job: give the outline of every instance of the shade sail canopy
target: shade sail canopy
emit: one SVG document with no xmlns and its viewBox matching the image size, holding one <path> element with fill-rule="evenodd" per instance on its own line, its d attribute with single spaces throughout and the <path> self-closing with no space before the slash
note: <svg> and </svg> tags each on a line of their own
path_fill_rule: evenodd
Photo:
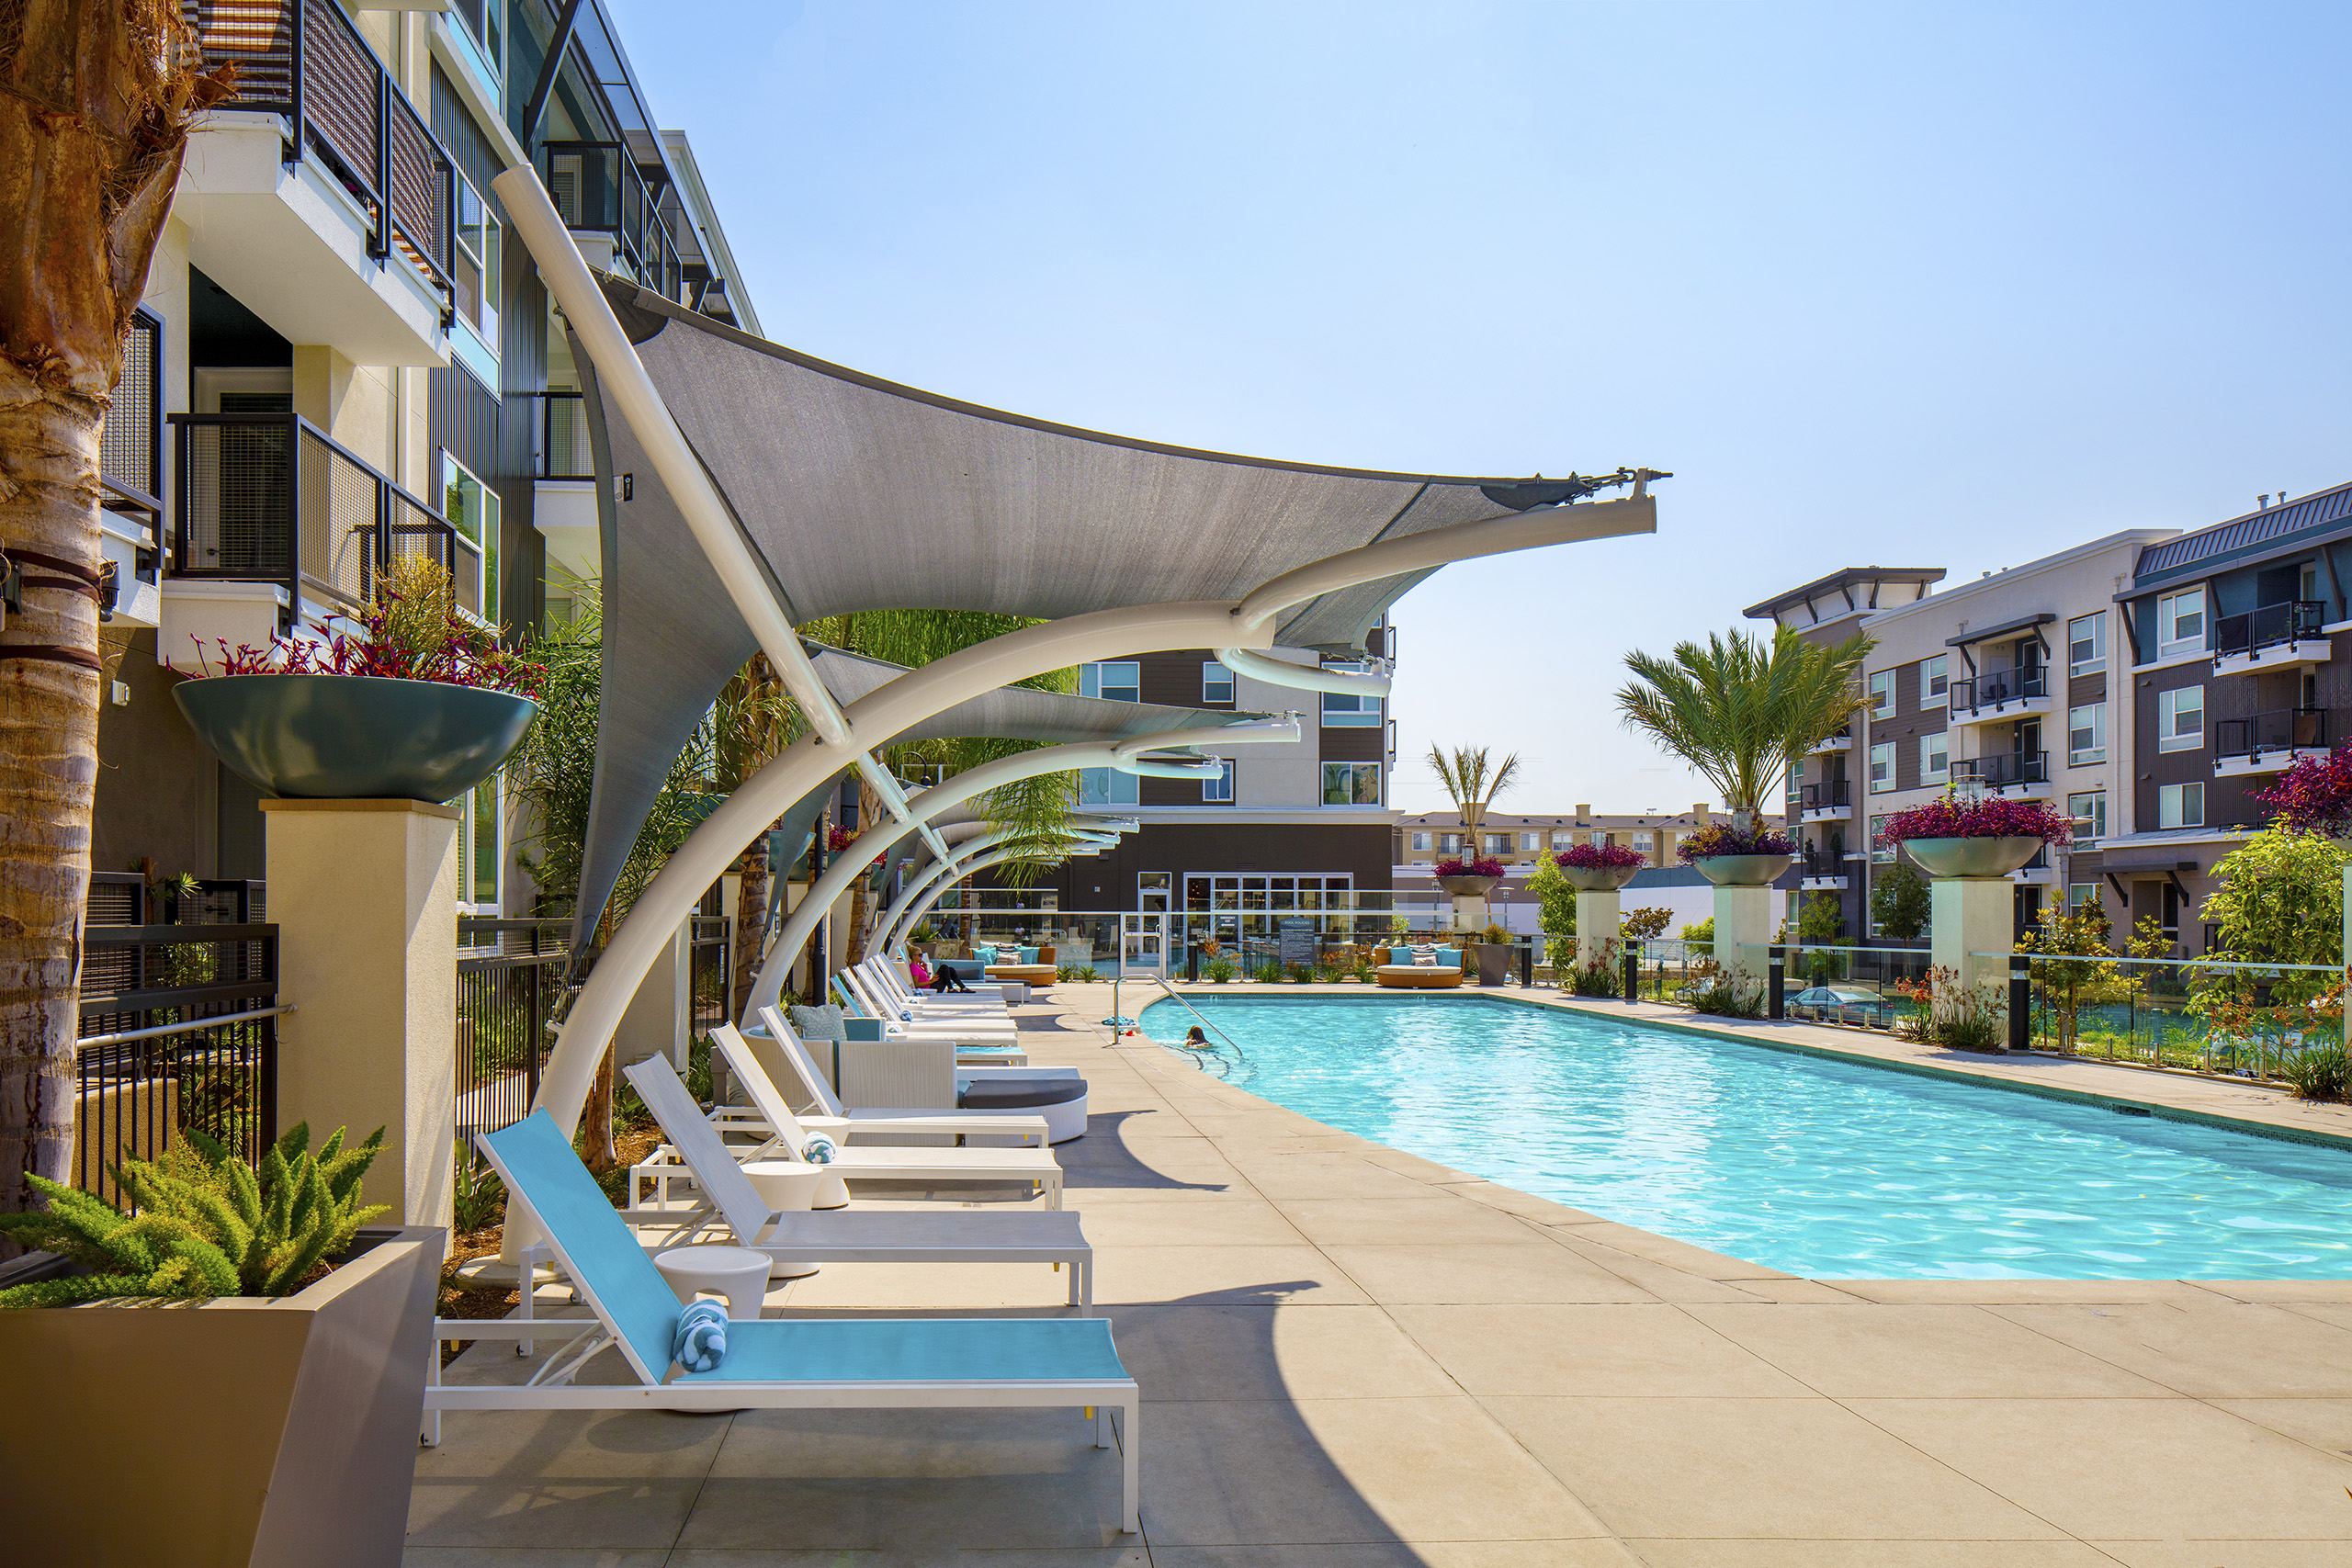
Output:
<svg viewBox="0 0 2352 1568">
<path fill-rule="evenodd" d="M 658 393 L 757 558 L 770 593 L 794 625 L 833 615 L 902 608 L 961 610 L 1049 618 L 1153 604 L 1236 600 L 1281 573 L 1372 544 L 1570 502 L 1589 490 L 1572 481 L 1355 470 L 1192 450 L 1026 419 L 877 379 L 733 331 L 618 278 L 601 285 Z M 597 468 L 604 568 L 604 681 L 588 865 L 616 870 L 694 724 L 758 645 L 626 419 L 607 416 L 589 354 L 574 342 Z M 1274 626 L 1275 643 L 1337 652 L 1358 649 L 1390 604 L 1430 572 L 1419 570 L 1322 594 L 1285 610 Z M 582 909 L 599 902 L 609 882 L 583 877 Z"/>
</svg>

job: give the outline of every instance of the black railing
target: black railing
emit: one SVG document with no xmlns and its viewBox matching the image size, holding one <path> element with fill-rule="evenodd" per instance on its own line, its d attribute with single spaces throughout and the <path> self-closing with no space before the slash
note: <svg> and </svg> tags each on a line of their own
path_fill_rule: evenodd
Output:
<svg viewBox="0 0 2352 1568">
<path fill-rule="evenodd" d="M 645 175 L 623 141 L 547 141 L 540 152 L 540 171 L 551 199 L 571 231 L 607 234 L 615 246 L 614 261 L 627 268 L 641 284 L 670 299 L 684 301 L 684 276 L 676 244 L 660 212 L 660 190 L 649 186 Z"/>
<path fill-rule="evenodd" d="M 1987 789 L 1999 789 L 2047 784 L 2050 780 L 2047 750 L 2029 752 L 2008 752 L 1951 761 L 1950 769 L 1954 779 L 1973 775 Z"/>
<path fill-rule="evenodd" d="M 288 413 L 175 414 L 170 416 L 177 445 L 174 576 L 267 581 L 287 587 L 287 626 L 305 593 L 331 600 L 335 610 L 352 610 L 372 598 L 377 581 L 396 557 L 424 554 L 451 570 L 459 608 L 481 615 L 481 551 L 438 513 L 299 415 Z"/>
<path fill-rule="evenodd" d="M 1844 877 L 1848 874 L 1841 853 L 1835 847 L 1827 848 L 1809 842 L 1802 847 L 1803 876 L 1807 879 Z"/>
<path fill-rule="evenodd" d="M 122 341 L 122 367 L 100 431 L 100 476 L 103 509 L 122 516 L 136 516 L 149 534 L 148 547 L 161 548 L 162 500 L 162 321 L 143 306 L 136 310 Z M 153 562 L 142 557 L 141 578 L 153 581 Z"/>
<path fill-rule="evenodd" d="M 306 149 L 315 152 L 369 217 L 368 254 L 379 260 L 399 250 L 448 298 L 451 292 L 456 192 L 453 161 L 352 21 L 334 0 L 184 0 L 181 11 L 209 66 L 232 62 L 237 68 L 232 95 L 220 107 L 283 113 L 290 124 L 286 163 L 299 164 Z"/>
<path fill-rule="evenodd" d="M 1952 709 L 1978 710 L 1988 707 L 1998 708 L 2007 704 L 2046 696 L 2048 693 L 2045 666 L 1991 671 L 1951 682 L 1949 691 Z"/>
<path fill-rule="evenodd" d="M 692 1032 L 700 1035 L 730 1020 L 732 969 L 731 916 L 705 914 L 694 916 L 689 954 Z"/>
<path fill-rule="evenodd" d="M 568 976 L 570 920 L 509 920 L 466 917 L 459 919 L 456 1063 L 458 1134 L 467 1148 L 474 1133 L 498 1130 L 523 1119 L 535 1098 L 553 1040 L 547 1030 Z"/>
<path fill-rule="evenodd" d="M 251 1161 L 277 1136 L 277 927 L 268 924 L 85 925 L 76 1061 L 74 1147 L 72 1185 L 119 1202 L 110 1168 L 126 1157 L 154 1158 L 190 1127 L 209 1134 Z"/>
<path fill-rule="evenodd" d="M 537 394 L 542 403 L 537 477 L 543 479 L 594 479 L 594 466 L 588 429 L 584 393 L 553 390 Z"/>
<path fill-rule="evenodd" d="M 2326 606 L 2323 601 L 2293 600 L 2260 606 L 2250 612 L 2217 618 L 2214 626 L 2213 654 L 2216 660 L 2231 654 L 2251 655 L 2269 647 L 2322 637 Z"/>
<path fill-rule="evenodd" d="M 1807 811 L 1845 808 L 1850 807 L 1850 781 L 1842 778 L 1804 785 L 1803 791 L 1803 810 Z"/>
<path fill-rule="evenodd" d="M 2245 717 L 2215 720 L 2214 724 L 2216 757 L 2259 757 L 2267 752 L 2309 749 L 2324 750 L 2328 743 L 2327 709 L 2318 707 L 2298 707 L 2260 713 Z"/>
</svg>

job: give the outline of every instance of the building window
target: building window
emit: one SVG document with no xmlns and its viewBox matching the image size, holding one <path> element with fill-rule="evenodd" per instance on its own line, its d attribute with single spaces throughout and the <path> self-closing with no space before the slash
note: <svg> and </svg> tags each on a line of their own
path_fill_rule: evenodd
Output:
<svg viewBox="0 0 2352 1568">
<path fill-rule="evenodd" d="M 1322 763 L 1323 804 L 1327 806 L 1378 806 L 1380 802 L 1380 764 L 1376 762 L 1327 762 Z"/>
<path fill-rule="evenodd" d="M 1379 698 L 1367 695 L 1327 691 L 1321 694 L 1321 727 L 1326 728 L 1378 728 L 1381 722 Z M 1352 671 L 1361 668 L 1353 665 L 1335 664 L 1324 666 L 1328 670 L 1338 671 Z"/>
<path fill-rule="evenodd" d="M 2201 749 L 2204 738 L 2202 685 L 2175 689 L 2158 694 L 2158 750 L 2164 752 Z"/>
<path fill-rule="evenodd" d="M 2069 795 L 2069 812 L 2075 819 L 2075 846 L 2087 848 L 2095 847 L 2108 835 L 2108 805 L 2106 790 Z"/>
<path fill-rule="evenodd" d="M 1654 834 L 1645 831 L 1637 831 L 1633 834 L 1631 846 L 1635 852 L 1646 856 L 1652 854 L 1654 848 Z"/>
<path fill-rule="evenodd" d="M 473 604 L 482 620 L 494 624 L 498 619 L 498 554 L 502 510 L 500 497 L 444 450 L 442 480 L 445 515 L 471 550 L 460 550 L 452 562 L 453 572 L 458 579 L 457 596 L 460 607 L 466 606 L 469 586 L 473 592 Z M 464 580 L 469 570 L 473 580 L 469 584 Z M 469 565 L 465 558 L 469 553 L 474 558 Z"/>
<path fill-rule="evenodd" d="M 1550 849 L 1554 852 L 1563 852 L 1574 846 L 1575 834 L 1565 831 L 1553 831 L 1549 837 Z"/>
<path fill-rule="evenodd" d="M 1920 661 L 1922 707 L 1946 705 L 1948 699 L 1948 655 L 1933 657 Z"/>
<path fill-rule="evenodd" d="M 457 0 L 451 8 L 463 18 L 467 28 L 481 51 L 484 62 L 496 76 L 503 77 L 504 61 L 503 41 L 505 0 Z"/>
<path fill-rule="evenodd" d="M 1438 834 L 1437 842 L 1437 852 L 1452 855 L 1460 853 L 1463 848 L 1463 835 L 1452 833 Z"/>
<path fill-rule="evenodd" d="M 1869 677 L 1871 716 L 1878 717 L 1891 716 L 1894 712 L 1894 671 L 1878 671 Z"/>
<path fill-rule="evenodd" d="M 2067 902 L 2073 911 L 2079 914 L 2097 913 L 2102 905 L 2098 883 L 2069 885 Z"/>
<path fill-rule="evenodd" d="M 461 173 L 456 175 L 457 216 L 456 244 L 452 260 L 453 303 L 457 313 L 477 334 L 494 355 L 499 344 L 498 317 L 502 272 L 503 225 Z"/>
<path fill-rule="evenodd" d="M 2106 761 L 2105 704 L 2093 704 L 2069 709 L 2068 731 L 2069 740 L 2068 761 L 2072 766 L 2100 762 Z"/>
<path fill-rule="evenodd" d="M 1498 856 L 1511 852 L 1511 836 L 1508 834 L 1491 833 L 1483 836 L 1483 852 L 1487 855 Z"/>
<path fill-rule="evenodd" d="M 1202 780 L 1202 798 L 1204 803 L 1230 803 L 1234 797 L 1235 762 L 1230 760 L 1220 760 L 1221 772 L 1217 778 Z"/>
<path fill-rule="evenodd" d="M 1080 806 L 1087 807 L 1132 806 L 1138 802 L 1138 775 L 1116 770 L 1105 768 L 1080 770 Z"/>
<path fill-rule="evenodd" d="M 1947 782 L 1949 776 L 1949 736 L 1944 732 L 1920 737 L 1921 784 Z"/>
<path fill-rule="evenodd" d="M 2157 605 L 2158 659 L 2167 659 L 2179 655 L 2204 652 L 2206 637 L 2204 589 L 2200 588 L 2158 597 Z"/>
<path fill-rule="evenodd" d="M 2159 786 L 2158 795 L 2158 828 L 2163 829 L 2202 827 L 2204 819 L 2204 786 L 2202 782 Z"/>
<path fill-rule="evenodd" d="M 1138 661 L 1106 661 L 1080 665 L 1080 694 L 1105 700 L 1136 702 L 1141 700 L 1139 673 L 1140 666 Z"/>
<path fill-rule="evenodd" d="M 2105 612 L 2099 612 L 2071 619 L 2068 624 L 2068 656 L 2070 674 L 2079 675 L 2101 671 L 2106 668 L 2105 647 Z"/>
<path fill-rule="evenodd" d="M 1202 702 L 1213 704 L 1233 704 L 1236 700 L 1235 680 L 1231 671 L 1218 661 L 1209 660 L 1202 664 Z"/>
<path fill-rule="evenodd" d="M 1891 815 L 1872 815 L 1869 820 L 1871 850 L 1870 858 L 1873 863 L 1891 863 L 1896 859 L 1896 852 L 1894 847 L 1886 844 L 1883 837 Z"/>
<path fill-rule="evenodd" d="M 1541 835 L 1533 833 L 1523 833 L 1519 836 L 1519 848 L 1523 852 L 1535 852 L 1541 848 Z"/>
<path fill-rule="evenodd" d="M 1430 849 L 1430 835 L 1426 832 L 1414 832 L 1409 837 L 1409 847 L 1415 851 L 1427 851 Z"/>
<path fill-rule="evenodd" d="M 1895 747 L 1893 742 L 1876 744 L 1871 748 L 1869 789 L 1871 793 L 1888 793 L 1895 789 Z"/>
</svg>

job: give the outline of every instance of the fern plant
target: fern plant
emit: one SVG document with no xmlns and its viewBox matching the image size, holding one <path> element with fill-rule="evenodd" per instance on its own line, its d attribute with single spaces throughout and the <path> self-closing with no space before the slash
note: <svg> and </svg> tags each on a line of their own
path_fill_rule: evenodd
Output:
<svg viewBox="0 0 2352 1568">
<path fill-rule="evenodd" d="M 129 1216 L 90 1194 L 36 1177 L 28 1179 L 50 1204 L 43 1212 L 0 1215 L 0 1232 L 26 1247 L 52 1250 L 93 1270 L 87 1275 L 47 1279 L 0 1292 L 0 1309 L 48 1307 L 117 1298 L 277 1297 L 294 1292 L 323 1260 L 349 1247 L 360 1225 L 388 1207 L 358 1204 L 361 1180 L 383 1144 L 380 1127 L 366 1143 L 346 1149 L 341 1128 L 313 1155 L 307 1122 L 291 1129 L 266 1151 L 256 1169 L 202 1131 L 188 1128 L 159 1161 L 125 1160 L 112 1170 L 118 1186 L 141 1211 Z"/>
</svg>

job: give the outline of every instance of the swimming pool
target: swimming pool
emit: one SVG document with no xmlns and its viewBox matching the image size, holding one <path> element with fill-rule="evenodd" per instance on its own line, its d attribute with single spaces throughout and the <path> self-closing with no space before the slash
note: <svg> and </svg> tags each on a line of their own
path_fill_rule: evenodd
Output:
<svg viewBox="0 0 2352 1568">
<path fill-rule="evenodd" d="M 1634 1022 L 1487 999 L 1187 995 L 1241 1050 L 1220 1049 L 1230 1081 L 1322 1122 L 1566 1204 L 1786 1271 L 1819 1278 L 2339 1278 L 2352 1273 L 2352 1153 L 1644 1026 Z M 1165 999 L 1141 1017 L 1149 1038 L 1175 1042 L 1192 1020 Z"/>
</svg>

